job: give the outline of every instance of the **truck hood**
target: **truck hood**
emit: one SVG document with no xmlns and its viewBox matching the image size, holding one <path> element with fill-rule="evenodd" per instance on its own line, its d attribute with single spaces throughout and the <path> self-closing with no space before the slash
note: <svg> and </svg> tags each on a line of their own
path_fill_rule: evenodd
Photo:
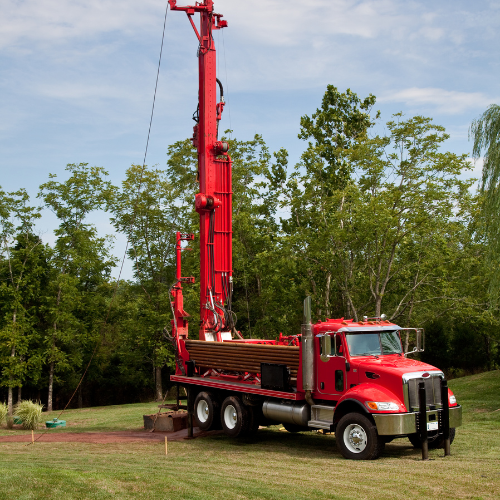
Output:
<svg viewBox="0 0 500 500">
<path fill-rule="evenodd" d="M 437 368 L 427 363 L 416 360 L 403 357 L 396 355 L 382 355 L 377 358 L 373 356 L 360 356 L 351 358 L 351 364 L 354 369 L 357 368 L 360 375 L 360 382 L 363 382 L 361 375 L 364 376 L 367 371 L 381 375 L 386 374 L 398 375 L 400 379 L 404 374 L 419 371 L 442 371 Z"/>
<path fill-rule="evenodd" d="M 435 372 L 442 372 L 432 365 L 415 360 L 402 357 L 398 355 L 385 355 L 378 358 L 371 356 L 366 356 L 351 358 L 351 370 L 357 370 L 358 385 L 354 388 L 364 393 L 367 398 L 371 398 L 375 397 L 375 393 L 371 388 L 377 386 L 384 390 L 389 391 L 395 396 L 395 401 L 401 405 L 400 408 L 406 408 L 404 401 L 403 384 L 403 376 L 410 373 Z"/>
</svg>

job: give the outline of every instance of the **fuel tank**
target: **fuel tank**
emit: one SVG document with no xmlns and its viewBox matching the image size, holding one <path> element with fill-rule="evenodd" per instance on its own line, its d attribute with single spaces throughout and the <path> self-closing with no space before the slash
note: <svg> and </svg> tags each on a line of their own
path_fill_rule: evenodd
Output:
<svg viewBox="0 0 500 500">
<path fill-rule="evenodd" d="M 266 400 L 263 405 L 263 413 L 266 418 L 277 422 L 293 424 L 307 427 L 310 416 L 310 406 L 308 403 L 276 402 L 272 400 Z"/>
</svg>

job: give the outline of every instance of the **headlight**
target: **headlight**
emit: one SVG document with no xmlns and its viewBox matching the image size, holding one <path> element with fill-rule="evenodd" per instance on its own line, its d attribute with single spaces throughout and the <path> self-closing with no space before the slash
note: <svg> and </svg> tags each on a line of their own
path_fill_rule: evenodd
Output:
<svg viewBox="0 0 500 500">
<path fill-rule="evenodd" d="M 452 404 L 456 404 L 456 397 L 453 395 L 449 397 L 449 403 Z"/>
<path fill-rule="evenodd" d="M 399 405 L 393 402 L 374 402 L 370 401 L 365 403 L 365 404 L 369 409 L 379 411 L 395 411 L 399 410 Z"/>
</svg>

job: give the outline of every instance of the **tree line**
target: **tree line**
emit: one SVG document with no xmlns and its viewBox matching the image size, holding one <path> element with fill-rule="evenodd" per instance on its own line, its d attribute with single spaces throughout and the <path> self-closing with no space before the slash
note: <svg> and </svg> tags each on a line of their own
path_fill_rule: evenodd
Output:
<svg viewBox="0 0 500 500">
<path fill-rule="evenodd" d="M 249 140 L 227 139 L 233 162 L 233 248 L 234 288 L 233 305 L 238 328 L 245 338 L 269 338 L 300 332 L 303 297 L 312 295 L 314 320 L 338 317 L 355 318 L 385 315 L 401 327 L 417 326 L 426 328 L 426 350 L 421 357 L 445 370 L 450 376 L 497 367 L 499 362 L 498 275 L 498 182 L 497 135 L 484 136 L 491 129 L 485 113 L 471 128 L 477 158 L 486 149 L 485 175 L 477 191 L 473 180 L 464 175 L 471 167 L 467 157 L 446 151 L 447 132 L 428 117 L 395 114 L 385 126 L 385 135 L 374 133 L 380 113 L 374 113 L 375 96 L 362 97 L 328 86 L 319 109 L 301 118 L 299 137 L 306 144 L 299 162 L 291 166 L 285 148 L 272 154 L 259 134 Z M 152 397 L 161 398 L 168 385 L 168 376 L 173 370 L 173 353 L 169 339 L 171 314 L 169 290 L 175 278 L 175 231 L 198 233 L 198 217 L 192 206 L 197 187 L 197 154 L 189 139 L 170 145 L 165 169 L 132 165 L 120 187 L 112 184 L 106 170 L 83 163 L 67 165 L 65 180 L 51 174 L 33 201 L 24 189 L 8 193 L 0 190 L 0 399 L 6 399 L 10 408 L 22 396 L 40 400 L 50 409 L 64 406 L 89 366 L 73 405 L 87 405 L 129 402 Z M 116 231 L 128 237 L 127 256 L 133 263 L 134 275 L 132 280 L 112 280 L 111 270 L 123 263 L 113 256 L 111 237 L 101 237 L 88 217 L 97 210 L 109 217 Z M 185 308 L 190 314 L 190 336 L 197 338 L 199 295 L 197 285 L 185 285 Z M 37 224 L 47 208 L 55 214 L 59 223 L 51 246 L 37 233 Z M 183 275 L 199 276 L 197 244 L 183 254 Z"/>
</svg>

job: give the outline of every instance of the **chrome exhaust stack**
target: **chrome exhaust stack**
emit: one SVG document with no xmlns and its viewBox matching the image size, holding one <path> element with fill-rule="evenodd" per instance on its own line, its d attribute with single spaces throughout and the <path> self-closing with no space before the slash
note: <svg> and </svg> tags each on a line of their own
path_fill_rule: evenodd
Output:
<svg viewBox="0 0 500 500">
<path fill-rule="evenodd" d="M 304 301 L 304 322 L 302 326 L 302 340 L 301 344 L 302 354 L 302 383 L 306 401 L 311 405 L 315 404 L 310 393 L 314 390 L 314 349 L 312 328 L 311 321 L 311 298 L 309 295 Z"/>
</svg>

